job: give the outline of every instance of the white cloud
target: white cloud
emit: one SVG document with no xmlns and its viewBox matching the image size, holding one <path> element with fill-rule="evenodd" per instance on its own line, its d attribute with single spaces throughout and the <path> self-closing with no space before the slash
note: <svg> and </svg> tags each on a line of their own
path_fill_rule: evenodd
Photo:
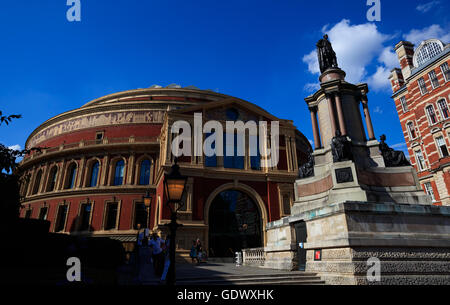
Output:
<svg viewBox="0 0 450 305">
<path fill-rule="evenodd" d="M 320 84 L 318 83 L 307 83 L 306 85 L 305 83 L 304 90 L 307 92 L 312 92 L 316 91 L 320 88 Z"/>
<path fill-rule="evenodd" d="M 398 57 L 393 48 L 391 47 L 385 47 L 378 58 L 379 62 L 383 63 L 386 67 L 391 68 L 393 68 L 399 65 Z"/>
<path fill-rule="evenodd" d="M 417 10 L 420 12 L 425 13 L 429 11 L 435 6 L 441 3 L 441 1 L 433 1 L 423 4 L 417 6 L 416 9 Z"/>
<path fill-rule="evenodd" d="M 380 32 L 375 23 L 370 23 L 355 25 L 351 25 L 349 20 L 345 19 L 330 28 L 328 25 L 322 28 L 322 32 L 327 33 L 337 55 L 339 65 L 347 74 L 346 80 L 352 83 L 367 82 L 375 90 L 385 90 L 390 88 L 390 84 L 388 79 L 390 70 L 398 65 L 397 57 L 392 48 L 383 45 L 394 37 Z M 320 73 L 316 50 L 314 50 L 303 56 L 303 62 L 307 64 L 309 72 L 313 74 L 319 75 Z M 379 63 L 377 70 L 373 75 L 369 75 L 367 68 L 372 64 L 375 58 Z M 305 88 L 312 88 L 308 84 Z"/>
<path fill-rule="evenodd" d="M 8 147 L 10 150 L 21 150 L 21 146 L 18 144 Z"/>
<path fill-rule="evenodd" d="M 405 40 L 409 41 L 417 45 L 423 41 L 428 39 L 433 38 L 439 39 L 446 43 L 450 42 L 450 31 L 444 29 L 439 25 L 435 24 L 428 27 L 421 29 L 413 29 L 408 33 L 403 36 Z"/>
<path fill-rule="evenodd" d="M 387 68 L 384 66 L 378 66 L 376 72 L 367 79 L 367 81 L 370 85 L 370 88 L 374 89 L 374 91 L 377 91 L 390 88 L 390 84 L 388 78 L 389 78 L 391 69 Z"/>
<path fill-rule="evenodd" d="M 407 147 L 406 143 L 404 142 L 400 143 L 398 143 L 391 146 L 391 148 L 396 149 L 406 149 Z"/>
</svg>

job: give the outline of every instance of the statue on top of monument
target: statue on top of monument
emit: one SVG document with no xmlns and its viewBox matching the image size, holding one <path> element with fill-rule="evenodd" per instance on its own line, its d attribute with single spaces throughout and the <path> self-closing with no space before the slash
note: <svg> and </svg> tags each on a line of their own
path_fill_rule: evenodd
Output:
<svg viewBox="0 0 450 305">
<path fill-rule="evenodd" d="M 396 151 L 388 146 L 385 142 L 386 140 L 386 135 L 383 134 L 382 136 L 381 134 L 379 148 L 382 154 L 385 164 L 386 167 L 395 167 L 408 166 L 412 165 L 410 163 L 405 156 L 405 154 L 401 151 Z"/>
<path fill-rule="evenodd" d="M 319 40 L 316 45 L 317 46 L 317 50 L 320 69 L 321 73 L 325 72 L 327 69 L 332 68 L 338 68 L 338 66 L 336 54 L 333 49 L 332 45 L 328 39 L 328 35 L 324 35 L 323 39 Z"/>
</svg>

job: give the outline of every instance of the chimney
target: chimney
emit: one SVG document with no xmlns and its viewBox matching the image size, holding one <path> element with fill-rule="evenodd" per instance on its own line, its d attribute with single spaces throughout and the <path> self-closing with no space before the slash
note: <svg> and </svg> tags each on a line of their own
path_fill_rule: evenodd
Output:
<svg viewBox="0 0 450 305">
<path fill-rule="evenodd" d="M 394 93 L 395 93 L 403 87 L 405 83 L 403 75 L 401 70 L 397 68 L 394 68 L 391 72 L 391 74 L 389 78 L 393 92 Z"/>
<path fill-rule="evenodd" d="M 411 71 L 413 68 L 414 45 L 410 42 L 406 41 L 401 41 L 395 46 L 395 50 L 397 54 L 400 64 L 402 72 L 404 79 L 406 79 L 411 75 Z"/>
</svg>

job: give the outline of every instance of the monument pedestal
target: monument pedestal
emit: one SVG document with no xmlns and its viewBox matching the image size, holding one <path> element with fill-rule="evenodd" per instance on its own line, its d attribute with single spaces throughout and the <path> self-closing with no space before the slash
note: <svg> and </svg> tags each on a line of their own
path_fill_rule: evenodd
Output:
<svg viewBox="0 0 450 305">
<path fill-rule="evenodd" d="M 352 285 L 381 284 L 450 284 L 450 207 L 441 207 L 429 205 L 417 205 L 347 201 L 315 209 L 271 223 L 267 227 L 268 243 L 266 249 L 266 268 L 297 270 L 300 264 L 294 226 L 299 222 L 305 222 L 307 235 L 303 245 L 306 252 L 306 267 L 304 271 L 318 273 L 327 284 Z M 380 259 L 381 277 L 379 282 L 370 282 L 367 276 L 370 266 L 367 261 L 371 258 Z"/>
</svg>

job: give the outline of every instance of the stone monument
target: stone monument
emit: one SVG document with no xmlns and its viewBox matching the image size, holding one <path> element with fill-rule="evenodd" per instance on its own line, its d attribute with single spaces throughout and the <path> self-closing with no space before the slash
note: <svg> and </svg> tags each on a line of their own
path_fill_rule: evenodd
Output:
<svg viewBox="0 0 450 305">
<path fill-rule="evenodd" d="M 368 84 L 352 84 L 345 81 L 346 74 L 338 67 L 335 53 L 326 35 L 317 44 L 321 73 L 319 90 L 305 99 L 311 114 L 315 149 L 307 163 L 301 167 L 299 179 L 295 183 L 295 202 L 291 209 L 291 215 L 266 226 L 265 268 L 292 270 L 299 269 L 319 274 L 328 284 L 450 284 L 450 207 L 433 206 L 429 197 L 421 188 L 415 171 L 402 153 L 392 150 L 385 142 L 385 136 L 381 136 L 381 143 L 376 140 L 368 105 Z M 371 261 L 380 261 L 381 281 L 373 281 L 367 275 Z"/>
</svg>

